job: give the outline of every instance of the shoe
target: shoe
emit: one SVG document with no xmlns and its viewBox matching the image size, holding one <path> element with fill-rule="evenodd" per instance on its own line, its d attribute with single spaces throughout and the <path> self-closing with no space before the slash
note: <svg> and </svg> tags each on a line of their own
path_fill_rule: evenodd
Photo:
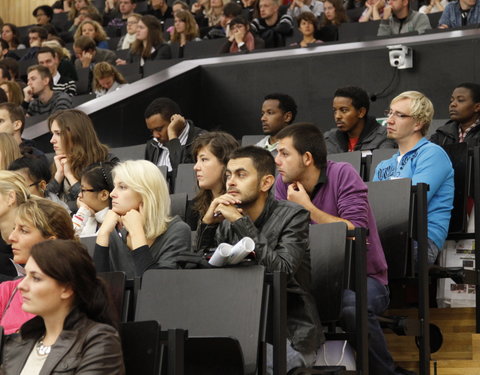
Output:
<svg viewBox="0 0 480 375">
<path fill-rule="evenodd" d="M 417 375 L 417 373 L 416 372 L 405 369 L 399 366 L 398 365 L 395 369 L 395 373 L 397 374 L 404 375 Z"/>
</svg>

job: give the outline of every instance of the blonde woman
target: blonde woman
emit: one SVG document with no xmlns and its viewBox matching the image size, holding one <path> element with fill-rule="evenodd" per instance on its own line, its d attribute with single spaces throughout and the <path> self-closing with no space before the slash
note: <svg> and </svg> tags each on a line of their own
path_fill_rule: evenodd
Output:
<svg viewBox="0 0 480 375">
<path fill-rule="evenodd" d="M 112 208 L 106 215 L 98 233 L 94 256 L 94 260 L 98 271 L 121 271 L 126 272 L 128 278 L 141 275 L 149 268 L 176 268 L 176 259 L 179 253 L 191 250 L 191 240 L 190 227 L 177 216 L 172 218 L 170 214 L 170 201 L 168 189 L 165 179 L 157 166 L 148 161 L 142 160 L 120 162 L 113 170 L 114 188 L 110 195 L 112 199 Z"/>
<path fill-rule="evenodd" d="M 121 88 L 127 84 L 127 82 L 121 73 L 114 67 L 107 62 L 100 62 L 95 65 L 93 72 L 93 78 L 92 87 L 96 97 L 100 97 L 117 90 Z"/>
<path fill-rule="evenodd" d="M 13 172 L 4 170 L 0 170 L 0 256 L 0 282 L 13 279 L 17 274 L 15 268 L 10 260 L 13 256 L 12 249 L 8 239 L 14 227 L 15 219 L 17 215 L 17 207 L 30 198 L 30 194 L 24 180 L 20 174 Z"/>
<path fill-rule="evenodd" d="M 98 22 L 91 20 L 84 20 L 79 26 L 76 31 L 74 35 L 74 40 L 76 40 L 81 36 L 86 36 L 91 38 L 95 41 L 97 48 L 107 49 L 109 48 L 107 40 L 108 38 L 106 33 L 102 26 Z"/>
<path fill-rule="evenodd" d="M 14 137 L 10 134 L 6 133 L 0 133 L 0 170 L 6 170 L 11 163 L 22 156 L 20 150 L 19 146 L 16 141 Z"/>
</svg>

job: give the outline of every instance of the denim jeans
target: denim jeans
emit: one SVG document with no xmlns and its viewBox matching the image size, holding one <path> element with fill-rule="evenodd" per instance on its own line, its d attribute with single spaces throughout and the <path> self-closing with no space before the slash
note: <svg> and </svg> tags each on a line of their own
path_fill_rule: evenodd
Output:
<svg viewBox="0 0 480 375">
<path fill-rule="evenodd" d="M 428 251 L 428 264 L 434 264 L 437 258 L 440 251 L 436 244 L 429 238 L 428 239 L 427 247 Z M 417 263 L 418 263 L 418 243 L 417 241 L 413 241 L 413 256 Z"/>
<path fill-rule="evenodd" d="M 367 282 L 368 327 L 369 341 L 368 339 L 369 349 L 369 375 L 383 375 L 396 374 L 394 361 L 388 350 L 383 332 L 377 319 L 377 315 L 381 314 L 387 309 L 389 302 L 389 293 L 388 288 L 375 279 L 368 277 Z M 348 289 L 344 291 L 342 306 L 342 321 L 344 325 L 344 329 L 349 332 L 356 332 L 355 292 Z M 350 343 L 355 349 L 355 341 Z"/>
</svg>

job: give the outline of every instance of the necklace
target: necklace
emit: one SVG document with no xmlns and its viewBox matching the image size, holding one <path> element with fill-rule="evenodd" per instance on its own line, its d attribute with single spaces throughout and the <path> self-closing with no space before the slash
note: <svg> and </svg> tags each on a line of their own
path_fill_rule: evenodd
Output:
<svg viewBox="0 0 480 375">
<path fill-rule="evenodd" d="M 38 355 L 41 356 L 45 356 L 49 354 L 51 350 L 51 346 L 45 346 L 43 342 L 43 338 L 45 337 L 42 337 L 36 345 L 36 350 Z"/>
</svg>

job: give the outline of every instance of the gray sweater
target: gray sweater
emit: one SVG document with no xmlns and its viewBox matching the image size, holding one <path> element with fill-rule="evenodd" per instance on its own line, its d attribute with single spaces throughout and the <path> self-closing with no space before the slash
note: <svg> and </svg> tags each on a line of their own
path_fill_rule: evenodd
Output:
<svg viewBox="0 0 480 375">
<path fill-rule="evenodd" d="M 133 250 L 129 249 L 126 244 L 126 234 L 123 230 L 122 236 L 115 230 L 110 234 L 108 247 L 101 246 L 96 244 L 94 254 L 94 260 L 97 271 L 101 272 L 118 271 L 124 271 L 129 279 L 138 276 L 142 276 L 147 269 L 154 268 L 166 268 L 173 269 L 177 268 L 176 259 L 179 253 L 191 250 L 191 234 L 190 227 L 177 216 L 169 223 L 167 231 L 158 237 L 150 247 L 146 245 Z"/>
<path fill-rule="evenodd" d="M 409 14 L 406 19 L 400 20 L 393 15 L 389 19 L 381 21 L 378 31 L 377 36 L 383 36 L 394 35 L 412 32 L 424 33 L 427 30 L 431 29 L 430 21 L 426 15 L 412 10 Z"/>
</svg>

